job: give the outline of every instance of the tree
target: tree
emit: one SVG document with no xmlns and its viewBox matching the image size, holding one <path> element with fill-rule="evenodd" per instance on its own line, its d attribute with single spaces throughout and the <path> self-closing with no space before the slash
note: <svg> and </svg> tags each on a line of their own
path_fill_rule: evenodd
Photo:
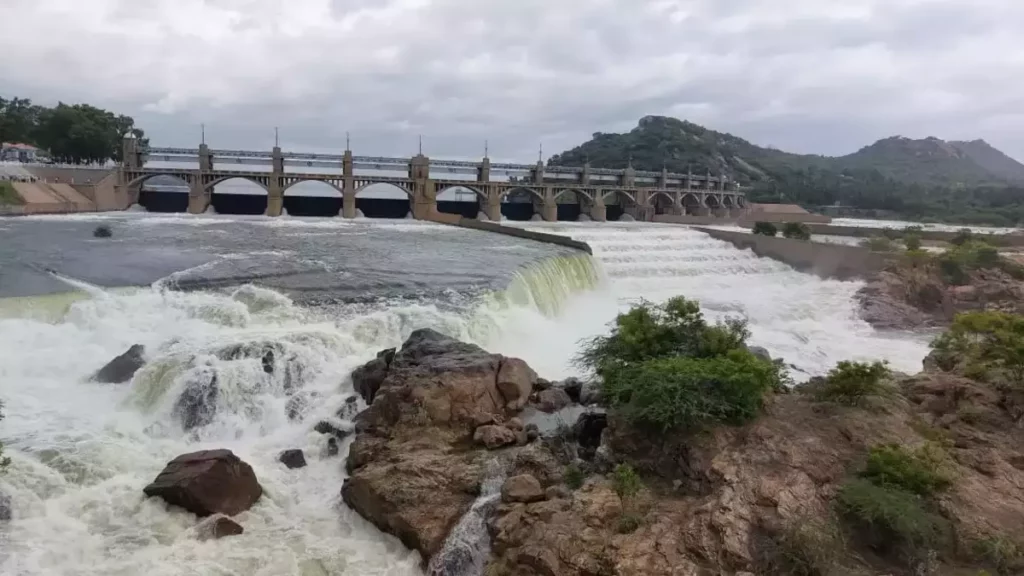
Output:
<svg viewBox="0 0 1024 576">
<path fill-rule="evenodd" d="M 962 366 L 972 376 L 984 378 L 1005 374 L 1016 387 L 1024 386 L 1024 317 L 1019 315 L 992 311 L 966 313 L 957 315 L 949 330 L 933 341 L 931 345 L 936 352 L 939 365 L 948 369 L 957 366 Z"/>
<path fill-rule="evenodd" d="M 802 240 L 809 240 L 811 236 L 810 228 L 805 224 L 797 222 L 787 222 L 783 228 L 783 236 L 786 238 Z"/>
<path fill-rule="evenodd" d="M 772 222 L 766 222 L 760 221 L 755 223 L 752 230 L 753 234 L 769 236 L 773 237 L 777 235 L 778 231 L 777 227 Z"/>
</svg>

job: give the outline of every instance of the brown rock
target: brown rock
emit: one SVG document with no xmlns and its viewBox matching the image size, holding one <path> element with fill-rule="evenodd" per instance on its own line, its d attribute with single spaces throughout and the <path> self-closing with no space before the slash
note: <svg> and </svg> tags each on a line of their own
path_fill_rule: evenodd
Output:
<svg viewBox="0 0 1024 576">
<path fill-rule="evenodd" d="M 493 425 L 479 426 L 474 433 L 474 441 L 485 446 L 489 449 L 495 449 L 517 443 L 517 436 L 513 431 L 503 426 Z"/>
<path fill-rule="evenodd" d="M 224 537 L 243 534 L 244 530 L 243 527 L 230 518 L 223 515 L 219 514 L 203 519 L 196 527 L 196 533 L 199 540 L 219 539 Z"/>
<path fill-rule="evenodd" d="M 561 388 L 549 388 L 538 393 L 536 403 L 538 409 L 547 413 L 553 413 L 571 404 L 571 399 L 567 393 Z"/>
<path fill-rule="evenodd" d="M 519 410 L 525 406 L 537 380 L 537 375 L 524 360 L 516 358 L 506 358 L 502 361 L 497 378 L 497 387 L 506 403 L 506 407 L 511 410 Z"/>
<path fill-rule="evenodd" d="M 515 432 L 518 432 L 524 430 L 524 424 L 522 420 L 518 417 L 514 417 L 510 419 L 505 423 L 506 427 Z"/>
<path fill-rule="evenodd" d="M 170 504 L 179 506 L 199 516 L 207 516 L 217 513 L 234 515 L 249 509 L 262 496 L 262 489 L 251 467 L 227 449 L 205 451 L 181 455 L 170 462 L 151 484 L 144 488 L 144 492 L 148 497 L 159 496 Z"/>
<path fill-rule="evenodd" d="M 506 479 L 501 488 L 501 498 L 503 502 L 510 503 L 518 502 L 521 503 L 528 503 L 542 501 L 545 497 L 545 493 L 538 480 L 530 474 L 523 474 Z"/>
</svg>

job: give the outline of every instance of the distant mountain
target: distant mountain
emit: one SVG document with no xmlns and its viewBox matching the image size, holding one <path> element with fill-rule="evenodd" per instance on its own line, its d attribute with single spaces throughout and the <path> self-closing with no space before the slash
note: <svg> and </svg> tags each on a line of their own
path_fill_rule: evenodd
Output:
<svg viewBox="0 0 1024 576">
<path fill-rule="evenodd" d="M 633 130 L 622 134 L 595 133 L 589 141 L 550 158 L 549 165 L 581 165 L 588 161 L 593 167 L 623 168 L 631 162 L 636 169 L 658 171 L 664 167 L 673 172 L 724 174 L 748 187 L 748 196 L 754 200 L 782 198 L 812 206 L 840 204 L 863 208 L 891 210 L 908 216 L 1013 223 L 1024 219 L 1024 165 L 982 141 L 948 142 L 932 137 L 917 140 L 897 136 L 881 140 L 852 154 L 838 157 L 795 154 L 756 145 L 734 135 L 718 132 L 686 121 L 660 116 L 645 116 Z"/>
</svg>

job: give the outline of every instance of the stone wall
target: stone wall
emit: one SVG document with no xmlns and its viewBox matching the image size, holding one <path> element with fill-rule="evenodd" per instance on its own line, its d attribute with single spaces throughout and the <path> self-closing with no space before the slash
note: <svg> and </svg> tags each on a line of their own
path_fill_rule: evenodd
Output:
<svg viewBox="0 0 1024 576">
<path fill-rule="evenodd" d="M 592 248 L 584 242 L 578 241 L 566 236 L 526 230 L 517 227 L 505 226 L 498 223 L 462 217 L 458 215 L 442 213 L 436 213 L 426 218 L 431 221 L 465 228 L 490 232 L 568 247 L 592 254 Z"/>
<path fill-rule="evenodd" d="M 819 243 L 807 241 L 704 228 L 695 228 L 719 240 L 729 242 L 741 249 L 750 249 L 758 256 L 771 258 L 785 263 L 802 272 L 812 273 L 824 278 L 848 279 L 868 276 L 881 270 L 893 256 L 874 252 L 862 247 Z"/>
</svg>

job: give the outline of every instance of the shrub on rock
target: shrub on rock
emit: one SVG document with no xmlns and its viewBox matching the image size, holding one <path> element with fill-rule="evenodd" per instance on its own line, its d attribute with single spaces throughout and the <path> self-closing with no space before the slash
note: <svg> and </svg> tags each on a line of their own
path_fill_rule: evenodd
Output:
<svg viewBox="0 0 1024 576">
<path fill-rule="evenodd" d="M 777 235 L 778 230 L 774 223 L 760 221 L 755 223 L 752 229 L 753 234 L 763 235 L 773 237 Z"/>
<path fill-rule="evenodd" d="M 782 232 L 785 238 L 803 240 L 810 240 L 811 234 L 809 227 L 806 224 L 797 222 L 789 222 L 784 225 Z"/>
<path fill-rule="evenodd" d="M 892 392 L 885 380 L 891 373 L 886 363 L 878 361 L 871 363 L 866 363 L 847 361 L 841 361 L 832 369 L 824 379 L 818 381 L 812 388 L 815 398 L 820 401 L 830 401 L 849 406 L 859 406 L 864 404 L 869 398 L 889 396 Z"/>
</svg>

